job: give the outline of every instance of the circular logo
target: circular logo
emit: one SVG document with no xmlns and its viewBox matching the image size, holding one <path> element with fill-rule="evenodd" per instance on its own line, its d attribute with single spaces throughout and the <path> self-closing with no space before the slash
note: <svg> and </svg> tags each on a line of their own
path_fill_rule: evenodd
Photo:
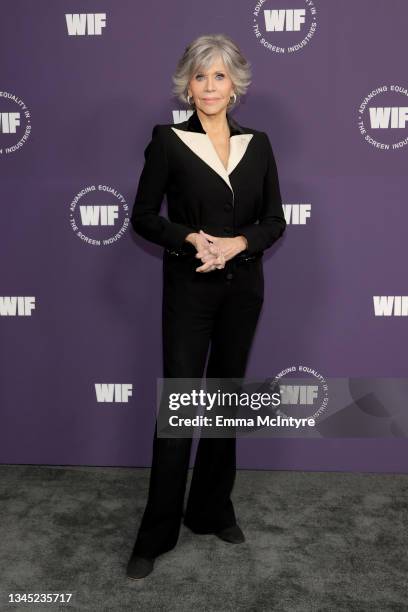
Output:
<svg viewBox="0 0 408 612">
<path fill-rule="evenodd" d="M 385 150 L 396 149 L 400 149 L 408 144 L 408 88 L 397 85 L 383 85 L 370 92 L 362 101 L 358 110 L 358 128 L 364 140 L 375 148 Z"/>
<path fill-rule="evenodd" d="M 280 54 L 289 54 L 302 50 L 309 42 L 317 29 L 316 8 L 313 0 L 301 0 L 297 3 L 287 0 L 258 0 L 253 9 L 253 31 L 260 45 L 272 52 Z"/>
<path fill-rule="evenodd" d="M 296 417 L 317 420 L 326 409 L 328 405 L 328 385 L 326 379 L 318 372 L 312 368 L 302 365 L 297 365 L 286 368 L 276 375 L 270 383 L 270 388 L 276 390 L 278 387 L 280 391 L 281 401 L 279 408 L 279 415 L 287 417 Z"/>
<path fill-rule="evenodd" d="M 129 217 L 128 212 L 129 208 L 123 195 L 113 188 L 105 185 L 89 185 L 76 194 L 70 205 L 70 214 L 69 218 L 71 227 L 77 237 L 91 245 L 98 246 L 110 245 L 118 241 L 126 232 L 129 225 Z"/>
<path fill-rule="evenodd" d="M 21 98 L 9 92 L 0 91 L 0 155 L 7 155 L 20 149 L 27 141 L 31 133 L 31 113 L 27 106 Z"/>
</svg>

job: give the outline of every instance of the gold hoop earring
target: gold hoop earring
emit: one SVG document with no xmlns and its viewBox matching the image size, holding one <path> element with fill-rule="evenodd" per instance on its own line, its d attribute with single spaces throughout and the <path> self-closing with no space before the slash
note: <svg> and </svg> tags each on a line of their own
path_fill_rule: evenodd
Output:
<svg viewBox="0 0 408 612">
<path fill-rule="evenodd" d="M 236 97 L 235 91 L 233 95 L 234 99 L 232 103 L 235 104 L 237 100 L 237 95 Z M 230 104 L 231 102 L 231 95 L 230 97 Z"/>
<path fill-rule="evenodd" d="M 191 96 L 187 95 L 187 101 L 190 106 L 193 106 L 194 105 L 194 101 L 192 102 L 190 102 L 190 97 Z"/>
</svg>

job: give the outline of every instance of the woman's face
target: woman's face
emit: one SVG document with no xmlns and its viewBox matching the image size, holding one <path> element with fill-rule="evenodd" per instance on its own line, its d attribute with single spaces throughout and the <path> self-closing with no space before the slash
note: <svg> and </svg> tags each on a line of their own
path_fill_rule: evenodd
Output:
<svg viewBox="0 0 408 612">
<path fill-rule="evenodd" d="M 234 92 L 233 84 L 231 79 L 221 58 L 217 58 L 207 70 L 197 70 L 193 75 L 189 83 L 188 93 L 193 99 L 196 107 L 206 114 L 216 114 L 226 108 L 230 99 Z"/>
</svg>

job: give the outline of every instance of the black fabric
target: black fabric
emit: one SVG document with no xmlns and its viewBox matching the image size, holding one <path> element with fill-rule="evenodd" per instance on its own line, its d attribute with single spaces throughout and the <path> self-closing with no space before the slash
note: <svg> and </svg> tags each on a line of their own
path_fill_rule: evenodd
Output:
<svg viewBox="0 0 408 612">
<path fill-rule="evenodd" d="M 250 255 L 261 252 L 270 247 L 284 232 L 286 223 L 283 212 L 277 169 L 272 146 L 266 133 L 241 126 L 227 114 L 231 135 L 253 134 L 243 157 L 229 175 L 233 193 L 223 178 L 187 146 L 171 128 L 205 133 L 196 111 L 186 121 L 172 126 L 171 124 L 155 125 L 152 132 L 152 138 L 145 150 L 145 162 L 140 178 L 131 216 L 132 229 L 146 239 L 167 249 L 177 249 L 182 247 L 188 234 L 201 229 L 212 235 L 225 237 L 243 235 L 247 239 L 248 247 L 243 253 Z M 165 194 L 168 202 L 168 218 L 159 214 Z"/>
<path fill-rule="evenodd" d="M 264 299 L 263 263 L 260 259 L 241 265 L 231 259 L 223 269 L 201 274 L 195 271 L 201 264 L 201 260 L 172 258 L 165 255 L 163 261 L 163 378 L 201 378 L 205 375 L 210 379 L 244 378 L 251 345 Z M 179 537 L 192 440 L 188 438 L 158 438 L 156 420 L 148 499 L 132 554 L 154 557 L 173 548 Z M 236 438 L 203 438 L 199 441 L 184 521 L 187 526 L 199 533 L 211 533 L 236 524 L 236 518 L 231 498 L 236 472 Z M 210 350 L 206 372 L 205 365 L 209 348 Z"/>
</svg>

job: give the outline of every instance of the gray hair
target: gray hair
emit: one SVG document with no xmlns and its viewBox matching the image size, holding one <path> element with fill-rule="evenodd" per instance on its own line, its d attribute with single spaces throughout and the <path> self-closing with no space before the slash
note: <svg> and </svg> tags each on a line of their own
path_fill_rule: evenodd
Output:
<svg viewBox="0 0 408 612">
<path fill-rule="evenodd" d="M 212 34 L 210 35 L 203 35 L 195 39 L 186 47 L 184 52 L 177 65 L 176 70 L 172 78 L 174 85 L 172 92 L 184 103 L 188 103 L 187 96 L 189 82 L 196 70 L 208 68 L 217 56 L 222 59 L 232 81 L 237 98 L 236 103 L 230 100 L 228 109 L 232 108 L 246 92 L 251 80 L 250 62 L 245 59 L 239 48 L 230 37 L 224 34 Z"/>
</svg>

